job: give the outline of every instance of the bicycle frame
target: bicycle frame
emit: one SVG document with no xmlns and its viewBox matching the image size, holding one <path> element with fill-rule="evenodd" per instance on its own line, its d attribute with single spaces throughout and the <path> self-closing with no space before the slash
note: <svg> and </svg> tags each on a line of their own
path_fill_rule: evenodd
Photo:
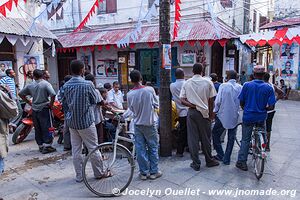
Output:
<svg viewBox="0 0 300 200">
<path fill-rule="evenodd" d="M 266 158 L 266 141 L 265 130 L 259 127 L 255 127 L 253 131 L 252 138 L 252 147 L 253 149 L 258 148 L 254 145 L 256 145 L 256 142 L 254 142 L 253 141 L 255 141 L 255 137 L 259 138 L 260 142 L 261 153 L 262 159 Z M 258 156 L 254 150 L 253 153 L 254 154 L 257 156 Z"/>
<path fill-rule="evenodd" d="M 123 141 L 134 144 L 133 145 L 133 149 L 131 153 L 131 154 L 134 158 L 135 153 L 135 149 L 134 140 L 132 139 L 127 138 L 119 135 L 122 131 L 123 127 L 126 127 L 127 129 L 127 123 L 126 119 L 124 123 L 121 122 L 121 118 L 119 116 L 118 119 L 118 123 L 116 131 L 115 138 L 112 142 L 113 146 L 113 157 L 112 161 L 109 166 L 109 168 L 111 168 L 115 161 L 116 157 L 116 153 L 118 142 L 119 141 Z M 125 132 L 129 134 L 129 135 L 133 135 L 135 133 L 127 131 Z M 127 149 L 125 146 L 123 147 Z M 130 152 L 129 149 L 128 151 Z"/>
</svg>

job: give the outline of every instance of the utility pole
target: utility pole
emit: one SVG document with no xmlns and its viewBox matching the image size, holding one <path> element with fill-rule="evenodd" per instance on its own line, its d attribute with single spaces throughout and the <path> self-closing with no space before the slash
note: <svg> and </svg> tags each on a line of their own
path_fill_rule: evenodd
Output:
<svg viewBox="0 0 300 200">
<path fill-rule="evenodd" d="M 170 0 L 160 0 L 159 21 L 159 30 L 160 52 L 161 63 L 160 74 L 160 85 L 159 92 L 160 100 L 159 102 L 160 112 L 159 116 L 160 120 L 160 155 L 163 157 L 167 157 L 172 155 L 171 122 L 171 101 L 170 84 L 171 70 L 164 68 L 162 63 L 163 57 L 163 44 L 171 44 L 170 27 Z"/>
</svg>

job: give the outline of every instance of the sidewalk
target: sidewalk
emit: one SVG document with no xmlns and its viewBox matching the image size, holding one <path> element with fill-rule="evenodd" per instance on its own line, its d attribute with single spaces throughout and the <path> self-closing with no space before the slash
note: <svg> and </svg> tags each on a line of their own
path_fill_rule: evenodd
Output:
<svg viewBox="0 0 300 200">
<path fill-rule="evenodd" d="M 249 199 L 253 200 L 258 199 L 299 199 L 299 194 L 294 198 L 279 195 L 273 196 L 240 196 L 236 198 L 232 196 L 209 196 L 209 190 L 218 189 L 234 190 L 238 189 L 256 189 L 261 190 L 265 189 L 280 190 L 284 189 L 300 191 L 300 102 L 290 101 L 282 101 L 277 104 L 277 111 L 274 118 L 271 142 L 271 153 L 269 154 L 266 172 L 260 181 L 256 180 L 251 163 L 251 157 L 249 160 L 249 171 L 245 172 L 238 170 L 235 166 L 238 148 L 236 145 L 232 155 L 232 161 L 230 166 L 226 166 L 222 164 L 218 167 L 210 168 L 205 167 L 204 155 L 200 154 L 202 164 L 200 172 L 193 171 L 189 166 L 191 161 L 188 153 L 182 158 L 173 157 L 160 159 L 160 167 L 163 173 L 162 178 L 154 181 L 141 181 L 137 178 L 138 173 L 135 169 L 134 179 L 128 189 L 140 191 L 145 190 L 159 190 L 163 193 L 154 195 L 151 199 L 202 199 L 200 200 L 213 199 Z M 63 146 L 56 144 L 57 152 L 47 155 L 43 155 L 38 152 L 38 148 L 34 140 L 34 136 L 32 133 L 26 141 L 18 145 L 11 145 L 9 155 L 6 159 L 6 171 L 4 175 L 0 177 L 0 196 L 5 200 L 46 200 L 59 199 L 63 200 L 72 199 L 95 199 L 95 196 L 85 187 L 84 183 L 76 183 L 74 179 L 74 171 L 71 158 L 70 153 L 63 152 Z M 183 190 L 201 189 L 200 194 L 194 196 L 190 195 L 182 196 L 166 195 L 167 188 Z M 112 199 L 150 199 L 148 196 L 130 196 L 128 195 L 114 198 Z"/>
</svg>

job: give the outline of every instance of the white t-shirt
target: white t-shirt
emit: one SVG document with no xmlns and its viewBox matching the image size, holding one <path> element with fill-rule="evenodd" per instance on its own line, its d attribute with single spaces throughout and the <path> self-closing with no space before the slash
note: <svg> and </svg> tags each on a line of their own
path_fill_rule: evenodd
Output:
<svg viewBox="0 0 300 200">
<path fill-rule="evenodd" d="M 107 99 L 108 103 L 115 103 L 116 107 L 121 110 L 123 110 L 123 101 L 124 103 L 123 97 L 123 93 L 119 90 L 118 90 L 117 94 L 114 89 L 111 89 L 108 93 Z"/>
</svg>

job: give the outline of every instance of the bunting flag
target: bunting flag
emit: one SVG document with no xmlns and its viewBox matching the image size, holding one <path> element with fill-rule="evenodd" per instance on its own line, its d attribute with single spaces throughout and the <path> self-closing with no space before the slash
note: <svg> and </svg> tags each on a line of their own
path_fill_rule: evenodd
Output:
<svg viewBox="0 0 300 200">
<path fill-rule="evenodd" d="M 158 16 L 157 8 L 155 8 L 159 6 L 159 0 L 155 0 L 151 7 L 148 11 L 144 16 L 142 15 L 141 14 L 143 7 L 143 0 L 142 1 L 140 11 L 140 15 L 136 26 L 134 30 L 125 36 L 124 38 L 117 42 L 117 46 L 120 48 L 124 48 L 128 46 L 130 42 L 130 40 L 134 42 L 135 42 L 142 33 L 142 20 L 146 20 L 147 22 L 151 22 L 151 19 Z"/>
<path fill-rule="evenodd" d="M 16 8 L 18 5 L 18 0 L 8 0 L 8 1 L 0 6 L 0 14 L 5 17 L 7 16 L 7 14 L 6 7 L 8 11 L 11 12 L 12 10 L 13 3 L 15 3 Z M 26 3 L 26 0 L 23 1 Z"/>
<path fill-rule="evenodd" d="M 29 32 L 29 35 L 32 35 L 32 30 L 36 28 L 35 27 L 36 21 L 44 17 L 48 17 L 48 13 L 49 9 L 52 10 L 53 6 L 56 11 L 57 11 L 56 9 L 60 2 L 61 4 L 62 2 L 62 0 L 52 0 L 52 2 L 48 5 L 47 5 L 45 9 L 40 12 L 38 16 L 33 19 L 32 23 L 28 32 Z"/>
<path fill-rule="evenodd" d="M 82 21 L 78 26 L 73 32 L 77 32 L 81 30 L 82 30 L 85 25 L 89 20 L 94 13 L 96 12 L 96 8 L 100 7 L 99 6 L 99 2 L 100 1 L 100 3 L 103 3 L 103 0 L 96 0 L 95 1 L 95 2 L 91 8 L 90 10 Z"/>
<path fill-rule="evenodd" d="M 181 0 L 175 0 L 175 13 L 174 26 L 173 35 L 173 39 L 174 41 L 177 36 L 178 36 L 178 32 L 179 24 L 181 20 L 181 12 L 180 14 L 181 7 L 180 9 Z"/>
</svg>

